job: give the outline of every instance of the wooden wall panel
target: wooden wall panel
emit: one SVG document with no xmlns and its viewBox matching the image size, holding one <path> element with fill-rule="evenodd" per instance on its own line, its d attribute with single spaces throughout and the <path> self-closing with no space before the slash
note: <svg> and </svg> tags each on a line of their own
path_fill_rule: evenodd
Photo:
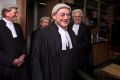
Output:
<svg viewBox="0 0 120 80">
<path fill-rule="evenodd" d="M 26 0 L 17 0 L 18 10 L 18 14 L 19 12 L 18 17 L 18 23 L 20 23 L 21 24 L 24 36 L 25 38 L 26 36 Z"/>
<path fill-rule="evenodd" d="M 103 63 L 109 59 L 109 47 L 108 49 L 109 46 L 107 42 L 101 42 L 103 43 L 94 44 L 93 47 L 93 55 L 94 65 L 98 65 Z"/>
<path fill-rule="evenodd" d="M 47 13 L 47 15 L 45 15 L 51 17 L 52 8 L 53 8 L 55 4 L 60 3 L 60 0 L 49 0 L 51 1 L 47 1 L 46 4 L 47 4 L 46 7 L 45 13 Z"/>
</svg>

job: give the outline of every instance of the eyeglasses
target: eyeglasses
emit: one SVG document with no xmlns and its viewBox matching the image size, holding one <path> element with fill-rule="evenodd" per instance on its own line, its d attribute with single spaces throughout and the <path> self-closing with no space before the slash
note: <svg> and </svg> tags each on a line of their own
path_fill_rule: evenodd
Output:
<svg viewBox="0 0 120 80">
<path fill-rule="evenodd" d="M 62 17 L 66 16 L 70 17 L 70 14 L 60 13 L 62 14 L 57 14 Z"/>
<path fill-rule="evenodd" d="M 73 18 L 81 18 L 83 16 L 73 16 Z"/>
</svg>

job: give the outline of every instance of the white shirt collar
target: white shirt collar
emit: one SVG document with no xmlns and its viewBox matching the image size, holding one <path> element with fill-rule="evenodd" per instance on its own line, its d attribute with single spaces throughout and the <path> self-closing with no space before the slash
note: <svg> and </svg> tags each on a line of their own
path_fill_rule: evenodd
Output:
<svg viewBox="0 0 120 80">
<path fill-rule="evenodd" d="M 67 47 L 69 47 L 69 49 L 73 48 L 72 44 L 71 39 L 67 30 L 62 28 L 58 25 L 56 24 L 58 27 L 58 32 L 60 33 L 61 37 L 62 46 L 62 50 L 67 50 Z"/>
<path fill-rule="evenodd" d="M 3 19 L 6 23 L 6 25 L 11 32 L 14 39 L 15 38 L 17 37 L 17 35 L 13 22 L 9 21 L 4 18 Z"/>
<path fill-rule="evenodd" d="M 3 20 L 7 23 L 11 23 L 13 22 L 6 20 L 8 19 L 3 18 Z"/>
<path fill-rule="evenodd" d="M 74 30 L 75 35 L 78 35 L 79 25 L 80 24 L 74 24 L 72 28 L 73 32 Z"/>
</svg>

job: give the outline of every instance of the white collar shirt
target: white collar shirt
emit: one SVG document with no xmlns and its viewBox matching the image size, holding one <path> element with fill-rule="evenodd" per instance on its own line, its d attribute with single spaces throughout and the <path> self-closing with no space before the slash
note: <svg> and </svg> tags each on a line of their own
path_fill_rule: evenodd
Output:
<svg viewBox="0 0 120 80">
<path fill-rule="evenodd" d="M 16 39 L 17 35 L 14 25 L 11 21 L 9 21 L 4 18 L 3 19 L 6 23 L 6 25 L 11 32 L 14 39 L 15 37 Z"/>
<path fill-rule="evenodd" d="M 67 30 L 64 29 L 57 25 L 59 29 L 58 30 L 59 34 L 60 32 L 62 45 L 62 50 L 67 50 L 67 48 L 68 46 L 70 50 L 71 49 L 73 48 L 72 44 L 71 39 Z"/>
<path fill-rule="evenodd" d="M 78 35 L 79 25 L 80 24 L 74 24 L 72 28 L 73 32 L 74 30 L 75 35 Z"/>
</svg>

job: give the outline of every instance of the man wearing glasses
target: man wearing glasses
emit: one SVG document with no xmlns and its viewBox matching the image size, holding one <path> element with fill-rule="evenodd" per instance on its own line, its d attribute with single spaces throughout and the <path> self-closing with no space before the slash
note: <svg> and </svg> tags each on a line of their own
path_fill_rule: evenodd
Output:
<svg viewBox="0 0 120 80">
<path fill-rule="evenodd" d="M 71 8 L 67 5 L 63 3 L 58 3 L 60 4 L 56 4 L 53 8 L 52 13 L 53 22 L 47 27 L 43 29 L 42 30 L 39 35 L 39 32 L 36 36 L 33 52 L 32 59 L 32 80 L 77 80 L 75 79 L 76 69 L 76 64 L 75 60 L 76 55 L 75 51 L 76 41 L 74 33 L 72 30 L 68 30 L 68 26 L 70 19 Z"/>
<path fill-rule="evenodd" d="M 83 14 L 81 9 L 74 9 L 72 12 L 72 17 L 73 23 L 70 24 L 69 28 L 74 31 L 75 34 L 77 38 L 77 45 L 78 43 L 77 47 L 78 51 L 77 50 L 78 56 L 78 62 L 79 66 L 78 67 L 82 70 L 88 73 L 91 72 L 92 68 L 91 70 L 92 66 L 92 60 L 91 45 L 91 35 L 90 28 L 83 23 L 82 20 Z"/>
</svg>

